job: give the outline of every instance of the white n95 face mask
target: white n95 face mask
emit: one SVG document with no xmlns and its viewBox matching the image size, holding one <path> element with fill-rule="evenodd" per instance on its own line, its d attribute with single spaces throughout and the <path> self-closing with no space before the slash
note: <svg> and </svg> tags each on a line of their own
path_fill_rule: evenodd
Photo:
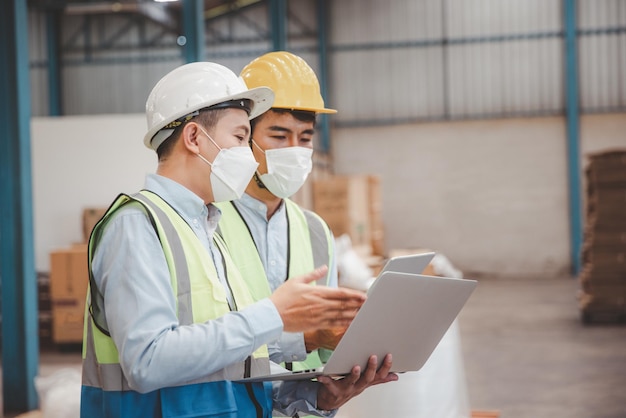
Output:
<svg viewBox="0 0 626 418">
<path fill-rule="evenodd" d="M 211 137 L 204 129 L 200 128 L 205 135 L 211 140 L 216 147 L 220 150 L 212 164 L 201 155 L 197 154 L 203 161 L 212 167 L 210 178 L 214 200 L 216 202 L 229 201 L 239 199 L 243 194 L 252 177 L 257 169 L 258 165 L 250 148 L 246 146 L 240 146 L 229 148 L 220 148 Z"/>
<path fill-rule="evenodd" d="M 264 174 L 260 174 L 259 178 L 270 192 L 276 196 L 282 198 L 286 198 L 291 196 L 297 192 L 303 185 L 312 169 L 312 149 L 303 147 L 289 147 L 266 150 L 262 150 L 253 140 L 253 143 L 265 154 L 268 173 Z"/>
</svg>

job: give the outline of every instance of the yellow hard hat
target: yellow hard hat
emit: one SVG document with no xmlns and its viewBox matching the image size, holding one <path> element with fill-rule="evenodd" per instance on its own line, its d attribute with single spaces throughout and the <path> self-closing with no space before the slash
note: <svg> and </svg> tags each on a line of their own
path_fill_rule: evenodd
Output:
<svg viewBox="0 0 626 418">
<path fill-rule="evenodd" d="M 336 110 L 325 108 L 317 77 L 312 69 L 301 57 L 285 51 L 278 51 L 265 54 L 250 62 L 242 71 L 240 75 L 250 89 L 258 87 L 270 87 L 276 96 L 272 108 L 309 111 L 317 113 L 336 113 Z"/>
</svg>

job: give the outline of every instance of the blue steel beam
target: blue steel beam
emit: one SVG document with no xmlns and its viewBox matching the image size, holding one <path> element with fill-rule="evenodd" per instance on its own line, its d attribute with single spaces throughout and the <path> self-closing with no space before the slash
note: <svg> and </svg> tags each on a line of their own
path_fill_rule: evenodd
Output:
<svg viewBox="0 0 626 418">
<path fill-rule="evenodd" d="M 205 37 L 204 26 L 204 0 L 184 0 L 183 5 L 183 20 L 182 25 L 186 42 L 183 49 L 185 62 L 188 63 L 200 61 L 204 60 L 204 41 Z"/>
<path fill-rule="evenodd" d="M 34 263 L 30 136 L 30 96 L 28 54 L 27 0 L 8 0 L 0 2 L 0 98 L 0 197 L 0 256 L 0 278 L 2 297 L 2 359 L 3 399 L 5 412 L 23 412 L 37 408 L 38 403 L 34 383 L 38 370 L 39 357 L 37 291 Z"/>
<path fill-rule="evenodd" d="M 272 50 L 275 51 L 287 50 L 287 7 L 286 0 L 269 0 L 269 7 L 268 9 L 270 26 L 272 45 Z"/>
<path fill-rule="evenodd" d="M 577 21 L 576 10 L 577 4 L 576 0 L 564 0 L 565 54 L 565 61 L 566 81 L 565 85 L 566 95 L 566 120 L 569 191 L 570 226 L 572 275 L 577 276 L 581 270 L 581 253 L 583 237 L 582 203 L 581 196 L 581 178 L 579 132 L 579 111 L 578 70 L 577 41 Z"/>
<path fill-rule="evenodd" d="M 63 114 L 62 97 L 61 93 L 62 89 L 62 84 L 60 58 L 60 28 L 61 11 L 54 9 L 46 11 L 47 52 L 48 88 L 49 116 L 59 116 Z"/>
</svg>

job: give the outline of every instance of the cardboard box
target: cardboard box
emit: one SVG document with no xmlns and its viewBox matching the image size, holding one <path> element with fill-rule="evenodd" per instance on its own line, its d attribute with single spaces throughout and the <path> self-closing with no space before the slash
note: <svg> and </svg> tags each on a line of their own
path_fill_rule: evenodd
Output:
<svg viewBox="0 0 626 418">
<path fill-rule="evenodd" d="M 473 410 L 471 413 L 471 418 L 499 418 L 500 416 L 500 411 L 493 411 L 477 410 Z"/>
<path fill-rule="evenodd" d="M 56 250 L 50 253 L 50 270 L 49 286 L 50 298 L 53 305 L 63 300 L 74 300 L 80 298 L 84 298 L 87 290 L 88 278 L 88 271 L 87 248 L 87 244 L 78 244 L 69 248 Z"/>
<path fill-rule="evenodd" d="M 359 247 L 366 246 L 371 248 L 371 233 L 369 203 L 369 176 L 361 175 L 359 176 L 334 176 L 327 179 L 313 180 L 313 199 L 314 211 L 326 221 L 334 235 L 338 237 L 344 234 L 349 234 L 353 247 Z"/>
<path fill-rule="evenodd" d="M 96 224 L 102 217 L 106 212 L 108 208 L 104 207 L 92 207 L 83 209 L 82 218 L 83 242 L 87 243 L 89 239 L 91 233 L 93 229 Z"/>
<path fill-rule="evenodd" d="M 303 208 L 310 210 L 314 210 L 313 197 L 313 188 L 312 183 L 316 180 L 328 178 L 332 176 L 332 160 L 329 154 L 325 154 L 317 151 L 312 156 L 313 164 L 312 170 L 304 184 L 290 199 Z"/>
<path fill-rule="evenodd" d="M 368 175 L 368 203 L 370 223 L 371 239 L 372 254 L 382 256 L 386 254 L 384 237 L 385 239 L 382 211 L 381 181 L 379 176 L 373 175 Z"/>
<path fill-rule="evenodd" d="M 51 267 L 49 284 L 52 318 L 52 338 L 55 343 L 73 343 L 82 341 L 82 326 L 86 296 L 89 278 L 88 273 L 87 244 L 79 244 L 69 248 L 56 250 L 50 253 Z"/>
<path fill-rule="evenodd" d="M 52 332 L 52 338 L 55 344 L 65 344 L 78 343 L 82 342 L 83 337 L 84 317 L 84 311 L 85 301 L 74 306 L 55 306 L 53 309 Z"/>
</svg>

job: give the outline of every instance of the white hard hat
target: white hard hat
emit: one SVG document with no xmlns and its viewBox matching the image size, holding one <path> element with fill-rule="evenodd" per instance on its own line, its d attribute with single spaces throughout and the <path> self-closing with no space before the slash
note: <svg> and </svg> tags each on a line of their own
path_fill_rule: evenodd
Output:
<svg viewBox="0 0 626 418">
<path fill-rule="evenodd" d="M 146 102 L 146 114 L 148 130 L 144 138 L 144 144 L 155 151 L 173 132 L 174 128 L 162 129 L 172 123 L 196 111 L 226 102 L 250 100 L 249 119 L 255 118 L 269 109 L 274 101 L 274 95 L 271 89 L 264 87 L 248 89 L 244 81 L 228 68 L 219 64 L 210 62 L 194 62 L 178 67 L 163 77 L 153 88 Z"/>
</svg>

